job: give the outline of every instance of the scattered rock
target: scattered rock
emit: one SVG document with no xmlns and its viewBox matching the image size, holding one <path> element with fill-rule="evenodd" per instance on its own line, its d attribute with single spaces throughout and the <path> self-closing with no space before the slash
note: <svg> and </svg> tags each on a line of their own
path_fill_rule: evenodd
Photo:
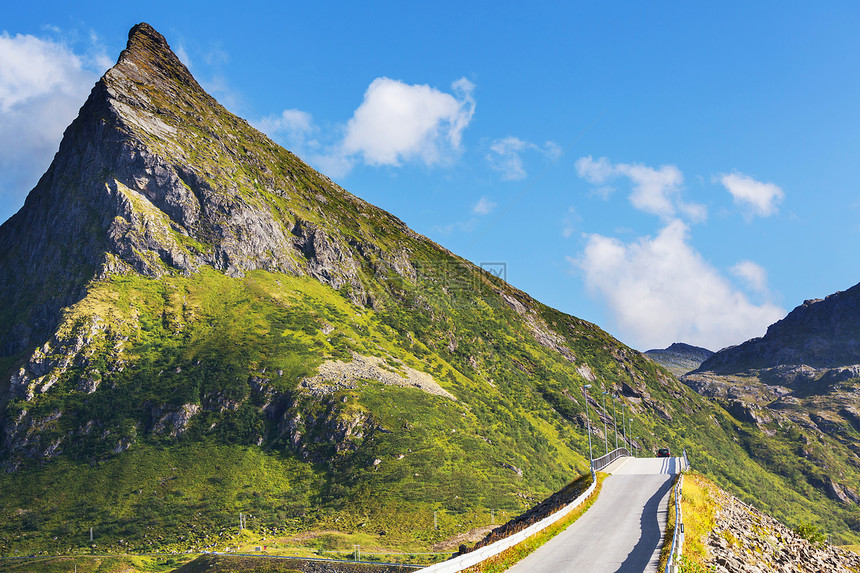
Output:
<svg viewBox="0 0 860 573">
<path fill-rule="evenodd" d="M 713 492 L 717 497 L 716 502 L 718 508 L 715 527 L 704 540 L 709 554 L 707 564 L 717 573 L 745 573 L 754 572 L 795 573 L 799 571 L 832 572 L 860 570 L 860 555 L 829 545 L 811 543 L 773 518 L 742 502 L 735 497 L 716 488 Z"/>
</svg>

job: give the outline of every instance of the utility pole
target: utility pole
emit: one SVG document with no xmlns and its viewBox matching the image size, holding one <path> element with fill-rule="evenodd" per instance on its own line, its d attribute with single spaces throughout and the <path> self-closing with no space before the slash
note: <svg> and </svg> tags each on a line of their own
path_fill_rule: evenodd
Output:
<svg viewBox="0 0 860 573">
<path fill-rule="evenodd" d="M 591 387 L 591 383 L 583 386 L 583 394 L 585 402 L 588 434 L 589 452 L 589 462 L 590 468 L 593 472 L 593 463 L 592 444 L 591 437 L 590 420 L 588 410 L 588 399 L 586 389 Z"/>
<path fill-rule="evenodd" d="M 93 540 L 93 527 L 90 527 L 90 542 L 94 541 Z"/>
<path fill-rule="evenodd" d="M 605 450 L 605 454 L 608 454 L 608 441 L 606 419 L 607 415 L 606 410 L 606 406 L 605 402 L 607 391 L 602 391 L 603 405 L 603 412 L 604 434 Z"/>
</svg>

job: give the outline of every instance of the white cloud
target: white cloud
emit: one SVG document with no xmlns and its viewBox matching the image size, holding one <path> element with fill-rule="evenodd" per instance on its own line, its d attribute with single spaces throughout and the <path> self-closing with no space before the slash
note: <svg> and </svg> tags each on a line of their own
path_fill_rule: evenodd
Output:
<svg viewBox="0 0 860 573">
<path fill-rule="evenodd" d="M 372 81 L 365 94 L 363 101 L 347 124 L 340 152 L 346 157 L 359 156 L 370 165 L 400 165 L 403 161 L 418 160 L 429 166 L 448 161 L 460 152 L 462 133 L 471 120 L 475 109 L 475 102 L 472 96 L 473 84 L 464 78 L 451 84 L 455 95 L 440 91 L 427 85 L 411 85 L 384 77 Z"/>
<path fill-rule="evenodd" d="M 176 55 L 179 59 L 187 68 L 191 69 L 193 66 L 191 59 L 184 45 L 179 44 L 177 48 L 174 50 Z"/>
<path fill-rule="evenodd" d="M 582 223 L 582 219 L 578 214 L 574 207 L 569 207 L 567 213 L 562 220 L 563 225 L 562 234 L 565 239 L 570 238 L 575 232 L 577 227 Z"/>
<path fill-rule="evenodd" d="M 416 161 L 428 166 L 452 162 L 462 150 L 462 134 L 472 119 L 475 110 L 474 85 L 465 78 L 456 81 L 451 85 L 452 93 L 446 93 L 426 85 L 413 85 L 383 77 L 373 81 L 365 92 L 363 101 L 346 124 L 337 129 L 321 133 L 310 114 L 302 110 L 289 109 L 276 116 L 267 116 L 251 123 L 305 158 L 316 167 L 331 177 L 342 177 L 348 174 L 359 161 L 372 165 L 400 166 L 405 162 Z"/>
<path fill-rule="evenodd" d="M 578 259 L 569 260 L 583 271 L 587 287 L 596 295 L 603 298 L 612 314 L 621 338 L 641 349 L 664 347 L 674 342 L 687 342 L 716 350 L 763 334 L 767 326 L 784 316 L 786 311 L 769 301 L 756 305 L 740 292 L 689 244 L 689 226 L 678 219 L 668 222 L 656 237 L 642 237 L 629 243 L 596 234 L 588 236 L 585 250 Z M 749 277 L 764 279 L 749 265 L 742 265 Z"/>
<path fill-rule="evenodd" d="M 0 37 L 0 112 L 7 113 L 12 108 L 47 94 L 78 95 L 82 74 L 90 75 L 84 71 L 81 59 L 62 45 L 27 35 L 12 36 L 4 32 Z"/>
<path fill-rule="evenodd" d="M 579 159 L 575 163 L 578 175 L 594 185 L 602 185 L 615 175 L 615 169 L 606 157 L 601 157 L 595 161 L 590 155 Z"/>
<path fill-rule="evenodd" d="M 673 217 L 676 213 L 676 201 L 683 183 L 683 176 L 676 166 L 663 166 L 658 170 L 639 164 L 632 165 L 618 164 L 616 168 L 617 172 L 628 177 L 633 184 L 633 191 L 630 196 L 631 203 L 639 210 L 666 218 Z"/>
<path fill-rule="evenodd" d="M 490 147 L 491 153 L 486 156 L 493 168 L 500 172 L 503 180 L 515 180 L 524 179 L 527 174 L 524 168 L 520 152 L 532 145 L 515 137 L 507 137 L 494 141 Z"/>
<path fill-rule="evenodd" d="M 286 147 L 298 154 L 303 153 L 308 142 L 308 137 L 318 130 L 310 113 L 295 109 L 288 109 L 275 116 L 268 116 L 255 121 L 251 122 L 254 127 L 268 134 L 275 139 L 282 140 Z M 315 141 L 310 143 L 315 146 Z"/>
<path fill-rule="evenodd" d="M 641 164 L 612 164 L 605 156 L 595 160 L 590 156 L 579 158 L 575 164 L 579 176 L 598 188 L 594 193 L 606 199 L 613 189 L 605 184 L 619 177 L 626 177 L 633 186 L 629 199 L 632 205 L 638 210 L 659 216 L 665 222 L 682 215 L 692 222 L 702 221 L 708 216 L 705 206 L 682 201 L 681 194 L 683 187 L 683 173 L 674 165 L 665 165 L 657 169 Z"/>
<path fill-rule="evenodd" d="M 767 271 L 762 267 L 753 261 L 745 260 L 733 266 L 730 270 L 732 274 L 742 280 L 745 285 L 753 292 L 761 294 L 768 294 L 767 281 Z"/>
<path fill-rule="evenodd" d="M 12 209 L 35 184 L 40 176 L 47 168 L 58 147 L 64 129 L 76 116 L 98 75 L 87 68 L 102 65 L 102 58 L 95 55 L 93 61 L 83 59 L 61 43 L 21 34 L 12 36 L 5 32 L 0 35 L 0 196 L 3 210 Z M 0 214 L 0 219 L 6 219 L 6 212 Z"/>
<path fill-rule="evenodd" d="M 768 217 L 776 213 L 780 202 L 784 199 L 784 193 L 782 189 L 773 183 L 766 183 L 760 182 L 749 176 L 738 172 L 720 175 L 719 180 L 734 198 L 735 203 L 745 209 L 745 218 L 750 219 L 754 216 Z"/>
<path fill-rule="evenodd" d="M 473 212 L 480 215 L 485 215 L 490 214 L 494 210 L 497 205 L 497 203 L 491 201 L 485 197 L 481 197 L 477 204 L 473 207 Z"/>
<path fill-rule="evenodd" d="M 432 228 L 438 234 L 447 236 L 455 232 L 466 233 L 473 233 L 477 227 L 478 219 L 473 217 L 466 221 L 461 221 L 452 223 L 445 225 L 437 225 Z"/>
<path fill-rule="evenodd" d="M 520 180 L 528 176 L 523 164 L 522 154 L 526 151 L 537 151 L 549 158 L 554 160 L 561 155 L 561 149 L 555 142 L 546 142 L 543 147 L 516 137 L 510 136 L 493 141 L 490 147 L 490 153 L 486 157 L 493 169 L 501 173 L 502 180 Z"/>
</svg>

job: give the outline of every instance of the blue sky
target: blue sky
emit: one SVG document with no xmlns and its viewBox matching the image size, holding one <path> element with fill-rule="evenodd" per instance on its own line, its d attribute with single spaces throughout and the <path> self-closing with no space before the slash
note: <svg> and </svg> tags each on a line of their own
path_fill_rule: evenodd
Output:
<svg viewBox="0 0 860 573">
<path fill-rule="evenodd" d="M 355 194 L 392 212 L 417 231 L 476 263 L 505 263 L 508 281 L 553 307 L 594 322 L 640 351 L 681 341 L 716 349 L 764 334 L 767 326 L 805 299 L 822 297 L 860 282 L 854 263 L 858 259 L 860 134 L 860 7 L 855 3 L 723 3 L 709 7 L 671 2 L 566 5 L 560 2 L 438 2 L 152 3 L 41 2 L 6 5 L 0 22 L 0 221 L 12 216 L 48 165 L 62 134 L 99 76 L 117 59 L 131 26 L 145 20 L 161 32 L 197 78 L 217 99 Z"/>
</svg>

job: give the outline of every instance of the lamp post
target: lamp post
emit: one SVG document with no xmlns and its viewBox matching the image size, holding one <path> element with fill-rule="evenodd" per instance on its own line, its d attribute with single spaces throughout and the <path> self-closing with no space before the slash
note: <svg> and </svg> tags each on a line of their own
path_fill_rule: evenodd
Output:
<svg viewBox="0 0 860 573">
<path fill-rule="evenodd" d="M 626 428 L 626 404 L 622 403 L 622 437 L 626 448 L 628 445 L 627 441 Z"/>
<path fill-rule="evenodd" d="M 590 425 L 590 421 L 588 409 L 588 401 L 586 389 L 591 387 L 591 383 L 583 386 L 583 394 L 585 402 L 588 434 L 589 452 L 589 458 L 590 468 L 593 472 L 593 461 L 592 446 Z"/>
<path fill-rule="evenodd" d="M 635 447 L 633 444 L 633 437 L 629 436 L 632 432 L 632 427 L 633 417 L 632 408 L 631 410 L 631 414 L 632 415 L 627 418 L 627 434 L 629 439 L 628 440 L 630 444 L 631 447 Z"/>
<path fill-rule="evenodd" d="M 604 434 L 605 450 L 605 454 L 608 454 L 608 439 L 607 435 L 606 414 L 606 408 L 605 401 L 606 395 L 609 391 L 603 391 L 602 395 L 603 401 L 603 412 Z"/>
<path fill-rule="evenodd" d="M 617 395 L 613 395 L 613 418 L 615 437 L 615 449 L 618 450 L 618 431 L 616 417 L 616 403 Z"/>
<path fill-rule="evenodd" d="M 630 417 L 625 417 L 625 425 L 626 423 L 625 435 L 628 448 L 632 447 L 632 445 L 631 440 L 629 435 L 631 432 L 631 421 L 632 421 Z"/>
<path fill-rule="evenodd" d="M 638 450 L 639 448 L 638 443 L 639 437 L 635 435 L 633 439 L 637 441 L 634 444 L 635 451 L 636 453 L 635 457 L 638 457 Z"/>
</svg>

